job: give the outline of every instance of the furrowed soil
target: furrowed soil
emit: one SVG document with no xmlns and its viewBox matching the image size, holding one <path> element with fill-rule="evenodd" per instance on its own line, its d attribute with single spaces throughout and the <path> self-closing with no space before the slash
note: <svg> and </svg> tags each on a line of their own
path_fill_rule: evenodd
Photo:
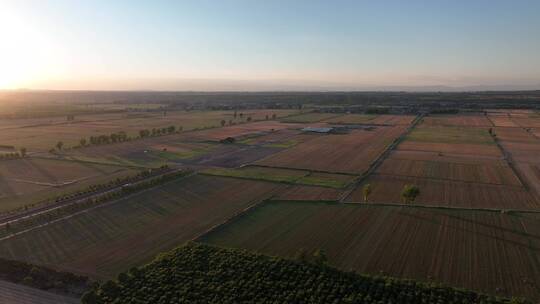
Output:
<svg viewBox="0 0 540 304">
<path fill-rule="evenodd" d="M 204 236 L 201 240 L 215 245 L 245 249 L 271 255 L 294 258 L 301 249 L 309 253 L 322 248 L 327 255 L 330 264 L 342 269 L 377 275 L 386 275 L 439 283 L 476 290 L 490 294 L 508 296 L 521 296 L 540 301 L 540 293 L 536 282 L 540 281 L 540 266 L 537 262 L 539 257 L 540 221 L 538 215 L 526 214 L 503 214 L 495 212 L 480 212 L 394 207 L 381 207 L 356 204 L 339 204 L 284 202 L 267 202 L 230 224 Z"/>
<path fill-rule="evenodd" d="M 79 214 L 0 242 L 0 256 L 11 259 L 16 259 L 49 266 L 72 272 L 85 274 L 95 278 L 113 278 L 120 272 L 150 261 L 157 254 L 175 247 L 195 237 L 239 212 L 271 196 L 283 186 L 271 183 L 236 179 L 202 176 L 195 176 L 182 180 L 178 180 L 131 196 L 114 203 Z"/>
</svg>

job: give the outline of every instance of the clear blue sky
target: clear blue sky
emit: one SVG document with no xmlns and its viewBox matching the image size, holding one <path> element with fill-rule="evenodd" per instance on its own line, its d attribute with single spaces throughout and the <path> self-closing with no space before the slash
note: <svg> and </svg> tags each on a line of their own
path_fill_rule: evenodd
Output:
<svg viewBox="0 0 540 304">
<path fill-rule="evenodd" d="M 0 26 L 12 33 L 2 40 L 7 50 L 0 48 L 0 61 L 11 68 L 0 72 L 0 87 L 10 87 L 92 89 L 214 89 L 233 88 L 242 89 L 312 87 L 325 88 L 344 87 L 357 88 L 400 85 L 409 86 L 443 85 L 454 86 L 485 85 L 540 85 L 540 1 L 328 1 L 255 1 L 205 0 L 189 1 L 46 1 L 0 0 Z"/>
</svg>

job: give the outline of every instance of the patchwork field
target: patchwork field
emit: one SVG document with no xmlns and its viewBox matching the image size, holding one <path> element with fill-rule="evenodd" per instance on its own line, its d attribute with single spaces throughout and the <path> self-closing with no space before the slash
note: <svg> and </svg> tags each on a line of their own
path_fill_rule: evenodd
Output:
<svg viewBox="0 0 540 304">
<path fill-rule="evenodd" d="M 442 127 L 438 126 L 427 126 L 425 123 L 414 129 L 407 137 L 406 140 L 410 141 L 451 144 L 486 144 L 488 145 L 495 144 L 489 133 L 487 128 L 450 127 L 446 126 Z"/>
<path fill-rule="evenodd" d="M 503 115 L 488 115 L 489 120 L 491 121 L 494 126 L 499 127 L 519 127 L 519 125 L 514 122 L 511 118 L 511 117 L 505 114 Z"/>
<path fill-rule="evenodd" d="M 3 126 L 0 130 L 0 145 L 11 145 L 17 148 L 25 147 L 30 151 L 47 151 L 54 147 L 58 141 L 62 141 L 66 147 L 78 145 L 81 138 L 87 138 L 92 136 L 106 135 L 124 130 L 128 136 L 136 137 L 141 129 L 163 128 L 171 126 L 180 127 L 185 131 L 196 129 L 220 127 L 222 121 L 236 123 L 247 122 L 248 116 L 252 121 L 265 120 L 267 115 L 270 119 L 275 113 L 276 118 L 285 117 L 298 111 L 295 110 L 248 110 L 244 112 L 238 112 L 235 119 L 233 111 L 179 111 L 169 112 L 165 115 L 161 112 L 141 113 L 104 114 L 109 116 L 93 115 L 90 119 L 86 117 L 80 118 L 76 116 L 74 121 L 56 124 L 54 119 L 50 124 L 42 121 L 33 125 L 28 122 L 20 123 L 15 120 L 9 120 L 9 124 Z"/>
<path fill-rule="evenodd" d="M 332 174 L 289 169 L 266 167 L 249 166 L 237 169 L 211 168 L 200 172 L 203 174 L 209 175 L 231 177 L 258 180 L 295 184 L 317 186 L 336 188 L 344 188 L 354 180 L 355 176 L 339 174 Z"/>
<path fill-rule="evenodd" d="M 197 176 L 156 187 L 121 200 L 113 204 L 98 208 L 3 241 L 0 247 L 1 256 L 55 267 L 100 278 L 111 278 L 120 272 L 149 261 L 157 254 L 177 246 L 195 237 L 244 209 L 270 196 L 282 187 L 277 184 L 228 178 Z"/>
<path fill-rule="evenodd" d="M 416 117 L 417 116 L 411 115 L 380 115 L 378 116 L 369 122 L 375 124 L 379 124 L 398 125 L 409 125 L 413 122 Z"/>
<path fill-rule="evenodd" d="M 281 120 L 282 122 L 289 123 L 311 123 L 318 122 L 341 116 L 344 114 L 326 113 L 320 113 L 310 112 L 312 113 L 307 113 L 299 115 L 296 115 L 282 119 Z"/>
<path fill-rule="evenodd" d="M 324 122 L 328 123 L 337 124 L 360 124 L 369 123 L 369 122 L 377 117 L 377 115 L 361 114 L 348 114 L 340 116 L 339 116 L 324 120 Z"/>
<path fill-rule="evenodd" d="M 472 208 L 485 208 L 531 210 L 539 210 L 540 204 L 525 188 L 518 186 L 510 186 L 465 182 L 414 177 L 383 175 L 376 174 L 369 177 L 363 184 L 370 184 L 372 188 L 372 192 L 369 197 L 369 202 L 378 203 L 403 203 L 401 196 L 401 192 L 405 185 L 410 184 L 416 185 L 420 188 L 420 193 L 413 204 L 419 205 L 449 207 Z M 361 185 L 351 193 L 346 200 L 353 202 L 363 202 L 364 198 L 362 189 L 364 185 Z"/>
<path fill-rule="evenodd" d="M 442 126 L 465 127 L 489 127 L 493 126 L 490 120 L 484 115 L 432 115 L 434 116 L 425 117 L 423 122 L 427 125 L 434 126 Z"/>
<path fill-rule="evenodd" d="M 89 163 L 33 158 L 0 161 L 0 212 L 2 212 L 27 205 L 65 193 L 69 193 L 86 187 L 93 184 L 103 183 L 124 176 L 134 174 L 138 170 L 115 166 L 107 166 Z"/>
<path fill-rule="evenodd" d="M 261 122 L 258 122 L 246 124 L 242 124 L 211 129 L 195 132 L 188 134 L 188 138 L 193 139 L 213 141 L 219 141 L 229 137 L 238 138 L 249 135 L 263 135 L 291 127 L 298 127 L 298 125 L 282 123 L 275 121 L 265 121 Z"/>
<path fill-rule="evenodd" d="M 0 303 L 11 304 L 76 304 L 81 302 L 77 299 L 67 297 L 44 291 L 25 286 L 2 281 L 0 281 Z"/>
<path fill-rule="evenodd" d="M 406 126 L 396 126 L 394 127 L 378 127 L 371 131 L 363 130 L 353 130 L 349 134 L 331 135 L 320 135 L 315 138 L 304 143 L 299 144 L 291 148 L 273 155 L 256 163 L 261 165 L 333 172 L 351 173 L 356 174 L 364 172 L 375 159 L 384 151 L 386 147 L 402 134 L 405 130 Z"/>
<path fill-rule="evenodd" d="M 411 160 L 398 159 L 391 157 L 384 161 L 382 165 L 375 171 L 379 174 L 398 176 L 426 178 L 441 180 L 447 180 L 479 183 L 501 185 L 521 186 L 521 183 L 507 163 L 500 161 L 494 161 L 490 163 L 474 164 L 469 164 L 439 161 Z"/>
<path fill-rule="evenodd" d="M 381 207 L 364 205 L 284 202 L 268 202 L 256 208 L 234 222 L 204 236 L 201 241 L 220 246 L 241 248 L 272 255 L 294 258 L 300 250 L 311 252 L 321 248 L 328 255 L 329 263 L 343 269 L 378 275 L 388 275 L 442 283 L 497 295 L 522 296 L 538 300 L 540 295 L 535 283 L 540 279 L 540 267 L 537 261 L 539 257 L 540 221 L 537 215 L 518 214 L 512 215 L 493 212 L 447 211 L 431 209 Z"/>
<path fill-rule="evenodd" d="M 106 164 L 113 164 L 129 166 L 156 167 L 168 163 L 172 163 L 188 161 L 215 152 L 221 148 L 217 144 L 197 142 L 186 142 L 182 140 L 185 137 L 181 135 L 170 135 L 116 144 L 92 146 L 80 149 L 72 150 L 61 153 L 63 158 L 71 160 L 79 160 L 88 161 Z"/>
</svg>

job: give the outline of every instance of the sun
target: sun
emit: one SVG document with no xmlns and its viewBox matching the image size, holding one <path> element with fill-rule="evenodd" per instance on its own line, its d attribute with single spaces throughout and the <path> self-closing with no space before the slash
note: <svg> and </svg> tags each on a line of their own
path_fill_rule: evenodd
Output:
<svg viewBox="0 0 540 304">
<path fill-rule="evenodd" d="M 26 87 L 38 80 L 50 77 L 59 68 L 59 52 L 55 49 L 54 44 L 47 34 L 37 26 L 33 26 L 28 18 L 24 18 L 17 14 L 12 10 L 3 7 L 0 13 L 0 89 L 12 89 Z"/>
</svg>

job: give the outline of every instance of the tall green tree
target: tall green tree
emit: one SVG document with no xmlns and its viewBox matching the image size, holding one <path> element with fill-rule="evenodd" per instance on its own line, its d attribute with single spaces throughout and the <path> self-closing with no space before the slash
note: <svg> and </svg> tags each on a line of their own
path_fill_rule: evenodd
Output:
<svg viewBox="0 0 540 304">
<path fill-rule="evenodd" d="M 372 188 L 371 184 L 367 184 L 363 187 L 362 191 L 363 189 L 364 202 L 367 202 L 369 198 L 369 196 L 372 192 Z"/>
<path fill-rule="evenodd" d="M 418 186 L 414 185 L 405 185 L 401 193 L 401 196 L 403 200 L 406 204 L 414 202 L 414 201 L 419 194 L 420 194 L 420 190 Z"/>
</svg>

